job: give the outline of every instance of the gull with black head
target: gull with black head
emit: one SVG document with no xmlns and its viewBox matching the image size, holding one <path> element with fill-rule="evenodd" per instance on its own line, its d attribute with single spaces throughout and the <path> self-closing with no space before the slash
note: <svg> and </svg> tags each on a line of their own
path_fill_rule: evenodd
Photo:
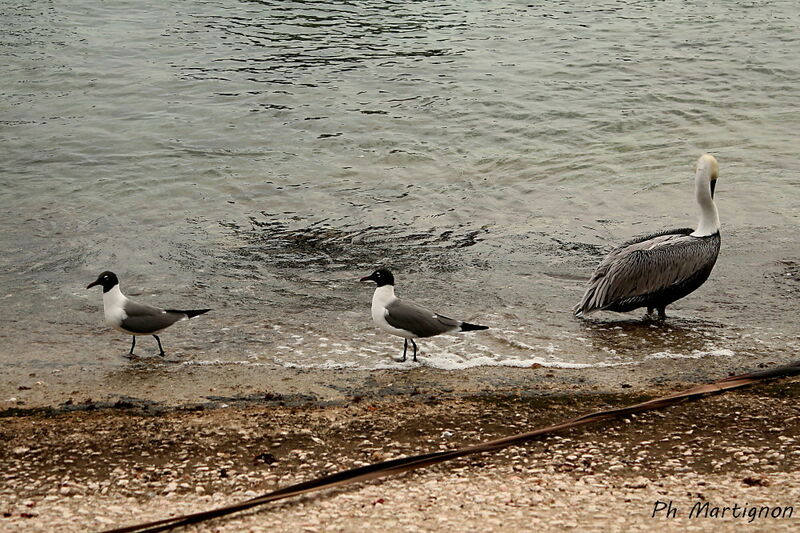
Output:
<svg viewBox="0 0 800 533">
<path fill-rule="evenodd" d="M 413 302 L 397 298 L 394 291 L 394 276 L 388 269 L 378 269 L 370 275 L 359 279 L 363 282 L 374 282 L 378 285 L 373 295 L 371 312 L 374 323 L 382 330 L 405 339 L 403 357 L 402 361 L 406 360 L 407 349 L 409 340 L 413 347 L 413 360 L 417 361 L 417 346 L 414 339 L 430 337 L 445 333 L 488 329 L 487 326 L 473 324 L 443 316 Z"/>
<path fill-rule="evenodd" d="M 713 198 L 718 174 L 718 162 L 712 155 L 704 154 L 698 160 L 695 173 L 695 198 L 701 213 L 696 229 L 686 228 L 667 230 L 631 239 L 609 252 L 592 274 L 581 302 L 574 308 L 575 316 L 581 316 L 600 310 L 625 312 L 646 306 L 648 317 L 657 309 L 659 318 L 664 319 L 666 306 L 696 290 L 707 280 L 716 262 L 721 244 L 719 215 Z"/>
<path fill-rule="evenodd" d="M 184 310 L 162 309 L 134 302 L 127 298 L 120 290 L 118 277 L 112 272 L 106 271 L 99 275 L 97 279 L 88 285 L 87 290 L 97 285 L 102 286 L 103 290 L 104 316 L 108 325 L 124 333 L 132 335 L 132 343 L 129 354 L 133 356 L 137 335 L 152 335 L 157 341 L 161 356 L 166 355 L 157 334 L 177 322 L 191 318 L 207 312 L 211 309 Z"/>
</svg>

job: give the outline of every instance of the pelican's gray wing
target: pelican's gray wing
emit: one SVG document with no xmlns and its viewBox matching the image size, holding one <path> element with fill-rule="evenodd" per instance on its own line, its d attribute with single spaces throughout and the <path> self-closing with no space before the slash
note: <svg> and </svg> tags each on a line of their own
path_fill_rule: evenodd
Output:
<svg viewBox="0 0 800 533">
<path fill-rule="evenodd" d="M 576 314 L 583 314 L 602 309 L 626 307 L 633 304 L 647 296 L 661 292 L 682 284 L 697 276 L 699 272 L 712 269 L 718 255 L 720 243 L 719 234 L 708 237 L 691 237 L 692 229 L 685 228 L 657 233 L 635 238 L 612 250 L 594 271 L 582 300 L 575 310 Z"/>
<path fill-rule="evenodd" d="M 127 300 L 124 304 L 123 309 L 127 317 L 121 321 L 120 326 L 126 330 L 135 333 L 149 334 L 159 331 L 188 316 L 184 314 L 165 310 Z"/>
<path fill-rule="evenodd" d="M 456 330 L 461 326 L 461 321 L 440 315 L 412 302 L 398 299 L 386 306 L 385 320 L 392 327 L 408 331 L 419 337 L 428 337 Z"/>
</svg>

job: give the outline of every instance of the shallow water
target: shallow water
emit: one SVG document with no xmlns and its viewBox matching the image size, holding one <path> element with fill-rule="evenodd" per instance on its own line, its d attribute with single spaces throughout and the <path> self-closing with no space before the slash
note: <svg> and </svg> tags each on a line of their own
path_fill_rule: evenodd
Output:
<svg viewBox="0 0 800 533">
<path fill-rule="evenodd" d="M 381 264 L 396 271 L 398 293 L 450 315 L 491 326 L 488 332 L 420 341 L 421 364 L 450 370 L 485 365 L 578 367 L 640 364 L 652 358 L 727 358 L 744 365 L 793 359 L 798 347 L 800 165 L 797 155 L 800 126 L 800 19 L 795 2 L 694 4 L 667 2 L 530 3 L 444 2 L 395 3 L 139 2 L 122 5 L 88 2 L 7 4 L 0 15 L 4 64 L 0 209 L 0 368 L 20 373 L 73 366 L 101 372 L 124 365 L 129 340 L 103 326 L 100 293 L 83 289 L 102 269 L 116 271 L 127 294 L 147 303 L 179 308 L 213 307 L 215 311 L 163 333 L 164 348 L 186 364 L 345 369 L 398 368 L 403 342 L 374 330 L 368 316 L 372 289 L 355 281 Z M 693 225 L 692 164 L 702 152 L 712 152 L 721 162 L 717 198 L 723 229 L 723 249 L 711 278 L 700 290 L 669 308 L 672 318 L 663 324 L 640 321 L 641 314 L 602 314 L 584 322 L 570 316 L 591 270 L 609 247 L 640 232 Z M 143 356 L 155 353 L 155 341 L 144 337 L 136 348 Z"/>
</svg>

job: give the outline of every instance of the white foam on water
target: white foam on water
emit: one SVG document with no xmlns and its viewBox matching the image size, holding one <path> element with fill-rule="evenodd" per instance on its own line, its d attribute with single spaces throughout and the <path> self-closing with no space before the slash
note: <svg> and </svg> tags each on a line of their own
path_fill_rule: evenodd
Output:
<svg viewBox="0 0 800 533">
<path fill-rule="evenodd" d="M 328 345 L 314 356 L 307 355 L 298 357 L 298 352 L 271 354 L 271 358 L 277 365 L 288 368 L 332 370 L 348 369 L 357 370 L 394 370 L 414 368 L 421 366 L 444 370 L 460 370 L 478 367 L 508 367 L 527 368 L 532 366 L 571 369 L 610 367 L 637 364 L 638 362 L 617 360 L 587 363 L 567 360 L 554 355 L 561 349 L 551 343 L 544 345 L 530 345 L 517 341 L 503 340 L 515 347 L 514 354 L 504 353 L 492 347 L 477 343 L 475 339 L 453 337 L 445 339 L 419 341 L 418 362 L 413 361 L 410 346 L 406 361 L 401 361 L 402 344 L 386 341 L 370 342 L 371 347 L 341 345 L 334 348 Z"/>
<path fill-rule="evenodd" d="M 359 364 L 352 362 L 344 362 L 328 359 L 319 363 L 312 364 L 288 362 L 283 362 L 280 366 L 287 368 L 308 369 L 331 370 L 340 370 L 347 369 L 354 370 L 365 369 Z"/>
<path fill-rule="evenodd" d="M 641 361 L 619 360 L 587 363 L 571 361 L 554 356 L 551 346 L 539 347 L 538 354 L 511 357 L 495 354 L 483 345 L 472 345 L 472 355 L 432 345 L 426 347 L 424 353 L 419 353 L 417 362 L 412 361 L 409 353 L 406 362 L 400 360 L 400 353 L 393 344 L 383 349 L 345 347 L 310 356 L 295 352 L 288 358 L 273 354 L 263 354 L 256 360 L 194 360 L 180 362 L 181 366 L 233 366 L 262 367 L 279 366 L 285 368 L 313 370 L 400 370 L 421 367 L 452 371 L 481 367 L 510 367 L 521 368 L 538 367 L 568 369 L 606 368 L 641 364 Z M 703 350 L 694 350 L 690 353 L 666 351 L 656 352 L 646 356 L 644 360 L 663 359 L 698 359 L 706 357 L 734 357 L 735 351 L 725 348 L 711 347 Z M 345 353 L 349 360 L 342 360 Z"/>
<path fill-rule="evenodd" d="M 182 366 L 249 366 L 256 367 L 275 366 L 268 363 L 253 361 L 243 361 L 239 360 L 229 361 L 218 360 L 196 360 L 184 361 L 179 364 Z"/>
<path fill-rule="evenodd" d="M 277 366 L 282 368 L 328 371 L 353 370 L 404 370 L 421 367 L 450 371 L 454 371 L 481 367 L 502 367 L 523 368 L 538 367 L 566 369 L 608 368 L 643 364 L 647 360 L 670 359 L 699 359 L 705 357 L 734 357 L 736 352 L 728 348 L 719 348 L 710 342 L 704 348 L 686 352 L 668 350 L 652 353 L 643 357 L 624 357 L 612 348 L 604 347 L 600 352 L 604 358 L 587 361 L 578 355 L 573 358 L 564 355 L 574 351 L 542 337 L 522 340 L 517 337 L 524 332 L 512 331 L 498 331 L 494 336 L 467 335 L 418 340 L 419 350 L 417 363 L 412 360 L 412 351 L 410 345 L 406 361 L 401 361 L 403 341 L 392 338 L 379 338 L 372 334 L 356 335 L 347 341 L 331 342 L 329 337 L 313 334 L 293 335 L 289 341 L 274 347 L 274 351 L 249 353 L 248 360 L 195 360 L 180 363 L 189 366 L 238 366 L 261 367 Z"/>
<path fill-rule="evenodd" d="M 514 358 L 496 358 L 484 355 L 475 357 L 465 357 L 455 354 L 444 355 L 439 354 L 435 356 L 429 356 L 420 359 L 417 365 L 444 370 L 460 370 L 478 367 L 509 367 L 528 368 L 532 366 L 552 368 L 573 369 L 608 367 L 637 364 L 633 362 L 623 362 L 579 363 L 540 357 L 533 357 L 524 359 Z M 375 368 L 396 368 L 396 365 L 378 364 Z"/>
<path fill-rule="evenodd" d="M 320 362 L 293 362 L 275 360 L 278 365 L 287 368 L 329 370 L 340 370 L 344 369 L 359 370 L 399 370 L 420 367 L 425 367 L 443 370 L 461 370 L 479 367 L 505 367 L 528 368 L 532 366 L 552 368 L 573 369 L 613 367 L 640 364 L 632 361 L 618 362 L 581 363 L 540 357 L 522 358 L 497 358 L 485 355 L 466 357 L 459 354 L 452 354 L 418 355 L 418 361 L 414 362 L 410 357 L 405 361 L 388 357 L 377 360 L 373 357 L 369 363 L 344 362 L 333 359 L 320 357 Z"/>
<path fill-rule="evenodd" d="M 656 352 L 645 357 L 645 359 L 697 359 L 705 357 L 731 357 L 735 356 L 735 352 L 729 349 L 712 347 L 712 348 L 705 350 L 694 350 L 690 353 L 679 353 L 668 351 Z"/>
</svg>

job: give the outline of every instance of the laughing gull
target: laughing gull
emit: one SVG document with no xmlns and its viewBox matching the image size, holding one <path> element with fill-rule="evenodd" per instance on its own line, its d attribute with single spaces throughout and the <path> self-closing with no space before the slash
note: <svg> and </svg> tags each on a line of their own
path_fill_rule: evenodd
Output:
<svg viewBox="0 0 800 533">
<path fill-rule="evenodd" d="M 129 355 L 134 355 L 134 349 L 137 335 L 153 335 L 157 341 L 161 356 L 165 355 L 159 337 L 156 335 L 176 322 L 197 316 L 207 312 L 212 309 L 184 310 L 161 309 L 131 301 L 120 291 L 118 278 L 113 272 L 105 271 L 99 275 L 97 279 L 88 285 L 87 290 L 98 285 L 103 286 L 103 298 L 105 319 L 108 325 L 122 332 L 132 335 L 132 343 Z"/>
<path fill-rule="evenodd" d="M 430 337 L 444 333 L 489 329 L 487 326 L 477 325 L 457 320 L 438 314 L 410 301 L 401 300 L 394 295 L 394 277 L 388 269 L 379 269 L 368 276 L 361 278 L 362 282 L 374 281 L 377 285 L 372 301 L 371 311 L 373 320 L 380 329 L 405 339 L 403 357 L 402 361 L 406 361 L 406 355 L 409 339 L 413 347 L 413 360 L 417 361 L 417 346 L 414 339 Z"/>
</svg>

